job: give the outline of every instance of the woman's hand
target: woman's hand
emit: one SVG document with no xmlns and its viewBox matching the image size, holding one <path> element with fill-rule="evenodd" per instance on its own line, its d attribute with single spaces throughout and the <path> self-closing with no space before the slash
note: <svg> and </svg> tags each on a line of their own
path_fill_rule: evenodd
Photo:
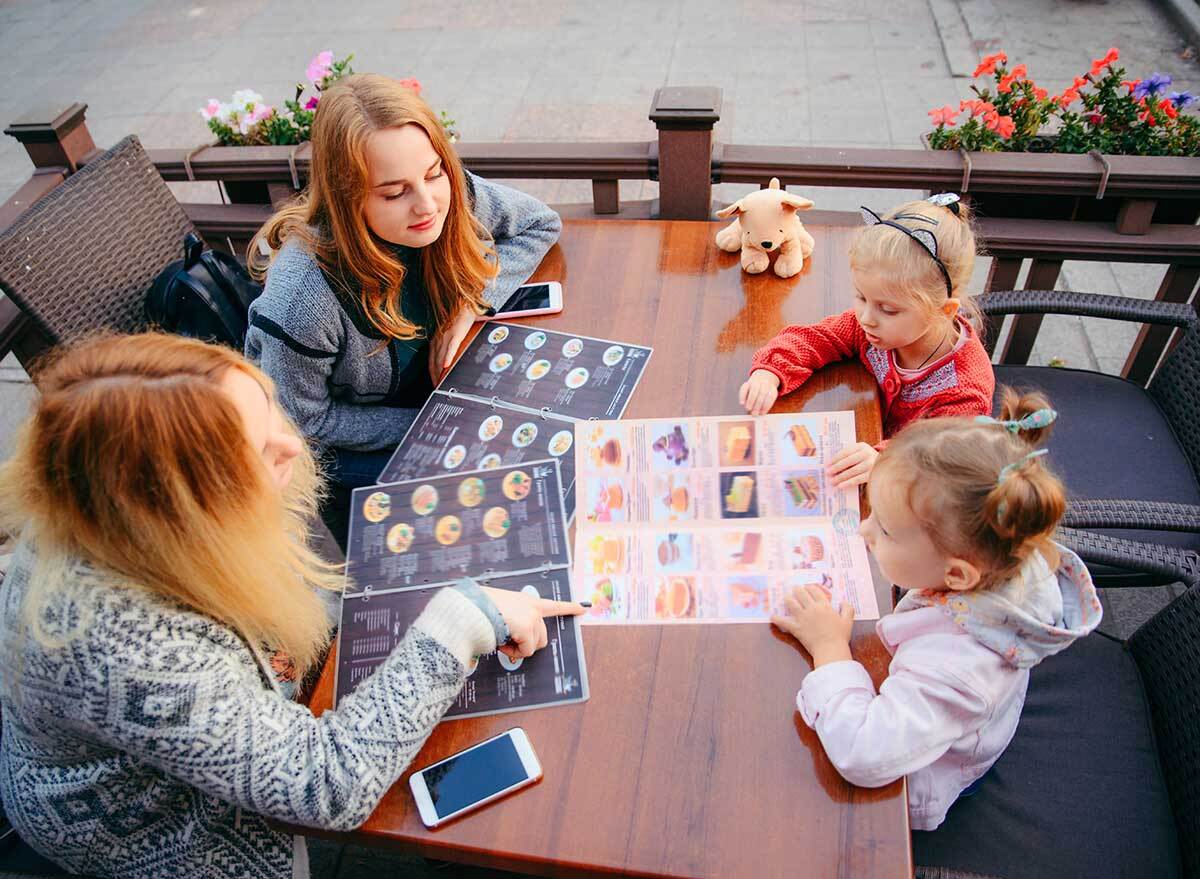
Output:
<svg viewBox="0 0 1200 879">
<path fill-rule="evenodd" d="M 460 344 L 475 321 L 476 314 L 470 309 L 464 307 L 439 331 L 431 346 L 429 368 L 432 381 L 436 385 L 450 366 Z"/>
<path fill-rule="evenodd" d="M 854 607 L 847 601 L 842 604 L 840 610 L 834 610 L 826 591 L 819 586 L 811 584 L 794 588 L 785 598 L 786 615 L 776 615 L 772 617 L 772 623 L 793 636 L 805 647 L 813 658 L 814 668 L 832 662 L 851 659 L 849 644 L 854 618 Z"/>
<path fill-rule="evenodd" d="M 766 414 L 774 404 L 778 396 L 778 391 L 780 383 L 778 377 L 768 370 L 759 369 L 753 371 L 750 377 L 741 387 L 739 393 L 739 403 L 746 409 L 749 414 L 756 416 Z"/>
<path fill-rule="evenodd" d="M 833 458 L 827 468 L 827 473 L 831 477 L 834 487 L 839 489 L 856 486 L 867 483 L 876 460 L 880 453 L 867 443 L 859 442 L 844 449 Z"/>
<path fill-rule="evenodd" d="M 510 633 L 510 643 L 498 646 L 499 650 L 513 659 L 530 656 L 537 650 L 547 646 L 548 636 L 544 617 L 582 615 L 586 609 L 574 602 L 566 602 L 534 597 L 522 592 L 517 592 L 489 587 L 480 587 L 494 604 L 504 618 Z"/>
</svg>

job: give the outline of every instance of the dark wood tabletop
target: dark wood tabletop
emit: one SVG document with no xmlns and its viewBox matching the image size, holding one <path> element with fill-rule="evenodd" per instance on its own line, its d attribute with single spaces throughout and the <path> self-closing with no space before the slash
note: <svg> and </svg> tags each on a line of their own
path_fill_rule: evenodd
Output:
<svg viewBox="0 0 1200 879">
<path fill-rule="evenodd" d="M 662 877 L 912 877 L 912 867 L 904 781 L 876 789 L 853 788 L 839 776 L 795 708 L 796 690 L 811 665 L 803 648 L 768 625 L 585 627 L 591 696 L 583 705 L 443 722 L 412 763 L 418 769 L 513 726 L 525 727 L 544 768 L 539 784 L 434 832 L 423 827 L 403 775 L 368 821 L 350 837 L 361 844 L 396 847 L 436 858 L 546 876 L 628 875 Z M 562 281 L 566 309 L 560 314 L 531 320 L 547 328 L 654 346 L 651 361 L 625 415 L 630 418 L 740 413 L 737 396 L 754 351 L 787 323 L 813 322 L 851 306 L 852 287 L 846 253 L 853 228 L 809 225 L 816 251 L 797 278 L 744 274 L 736 254 L 721 252 L 712 241 L 721 224 L 685 221 L 567 220 L 559 244 L 548 254 L 535 278 Z M 781 399 L 774 411 L 854 409 L 860 440 L 878 442 L 881 428 L 875 381 L 857 362 L 822 369 L 799 391 Z M 878 684 L 886 673 L 888 655 L 874 634 L 874 622 L 856 623 L 852 648 Z M 310 704 L 317 715 L 330 706 L 335 658 L 329 658 Z M 891 608 L 889 587 L 875 576 L 880 609 Z"/>
</svg>

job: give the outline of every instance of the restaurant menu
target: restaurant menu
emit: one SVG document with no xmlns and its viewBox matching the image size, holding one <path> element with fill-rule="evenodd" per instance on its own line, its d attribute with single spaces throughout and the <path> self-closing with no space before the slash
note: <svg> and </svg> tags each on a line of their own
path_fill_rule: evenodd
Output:
<svg viewBox="0 0 1200 879">
<path fill-rule="evenodd" d="M 549 456 L 561 460 L 566 510 L 574 512 L 574 457 L 569 454 L 574 441 L 574 424 L 583 419 L 618 419 L 622 415 L 652 353 L 651 348 L 540 329 L 527 325 L 487 322 L 431 396 L 384 469 L 380 481 L 395 481 L 431 473 L 493 468 Z"/>
<path fill-rule="evenodd" d="M 357 489 L 353 494 L 335 685 L 335 703 L 370 675 L 389 655 L 436 592 L 467 576 L 492 587 L 523 591 L 556 600 L 570 600 L 570 560 L 559 460 L 551 458 L 491 469 L 438 475 Z M 576 617 L 547 618 L 549 645 L 531 657 L 514 661 L 499 653 L 482 657 L 468 670 L 467 684 L 446 714 L 448 718 L 497 713 L 587 700 L 588 687 L 581 635 Z"/>
<path fill-rule="evenodd" d="M 575 426 L 575 452 L 578 493 L 574 575 L 575 598 L 593 601 L 586 623 L 720 623 L 766 621 L 782 610 L 783 597 L 792 587 L 814 583 L 826 590 L 835 605 L 851 601 L 857 619 L 876 619 L 879 615 L 865 544 L 857 532 L 859 512 L 857 489 L 835 490 L 828 482 L 823 467 L 842 448 L 856 441 L 853 412 L 583 422 Z"/>
</svg>

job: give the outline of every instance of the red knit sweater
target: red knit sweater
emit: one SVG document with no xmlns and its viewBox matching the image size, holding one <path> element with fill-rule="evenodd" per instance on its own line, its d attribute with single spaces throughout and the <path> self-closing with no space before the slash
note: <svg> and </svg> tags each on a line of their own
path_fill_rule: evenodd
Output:
<svg viewBox="0 0 1200 879">
<path fill-rule="evenodd" d="M 929 417 L 990 414 L 995 383 L 991 360 L 970 325 L 961 319 L 958 326 L 969 335 L 962 346 L 930 364 L 914 377 L 902 377 L 897 370 L 893 353 L 871 346 L 851 309 L 812 325 L 789 325 L 753 356 L 752 370 L 765 369 L 780 380 L 780 394 L 788 393 L 807 381 L 815 370 L 832 362 L 857 357 L 874 375 L 880 388 L 884 439 L 889 438 L 911 421 Z"/>
</svg>

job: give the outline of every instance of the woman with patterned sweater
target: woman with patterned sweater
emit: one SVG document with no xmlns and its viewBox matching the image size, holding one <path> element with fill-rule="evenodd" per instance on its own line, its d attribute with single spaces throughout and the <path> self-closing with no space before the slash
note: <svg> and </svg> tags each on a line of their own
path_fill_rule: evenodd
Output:
<svg viewBox="0 0 1200 879">
<path fill-rule="evenodd" d="M 269 820 L 345 832 L 365 821 L 456 698 L 471 660 L 498 647 L 510 656 L 529 655 L 547 643 L 542 615 L 581 614 L 582 607 L 479 586 L 468 580 L 438 593 L 375 673 L 319 718 L 288 696 L 272 665 L 303 674 L 316 666 L 330 635 L 326 600 L 340 580 L 304 544 L 317 486 L 312 457 L 276 402 L 270 380 L 233 351 L 178 337 L 151 334 L 93 340 L 61 355 L 38 375 L 41 396 L 12 457 L 0 467 L 0 509 L 19 544 L 0 590 L 0 718 L 0 799 L 13 826 L 28 844 L 69 871 L 125 879 L 288 879 L 308 876 L 305 840 L 272 828 Z"/>
<path fill-rule="evenodd" d="M 263 295 L 251 305 L 245 353 L 274 380 L 282 403 L 304 434 L 332 453 L 331 477 L 348 488 L 374 483 L 477 316 L 503 303 L 534 271 L 561 231 L 560 217 L 536 199 L 465 172 L 433 111 L 410 88 L 380 75 L 354 75 L 341 80 L 323 94 L 313 123 L 311 177 L 307 190 L 268 221 L 249 248 L 251 265 L 266 280 Z M 263 251 L 273 254 L 267 269 Z"/>
</svg>

